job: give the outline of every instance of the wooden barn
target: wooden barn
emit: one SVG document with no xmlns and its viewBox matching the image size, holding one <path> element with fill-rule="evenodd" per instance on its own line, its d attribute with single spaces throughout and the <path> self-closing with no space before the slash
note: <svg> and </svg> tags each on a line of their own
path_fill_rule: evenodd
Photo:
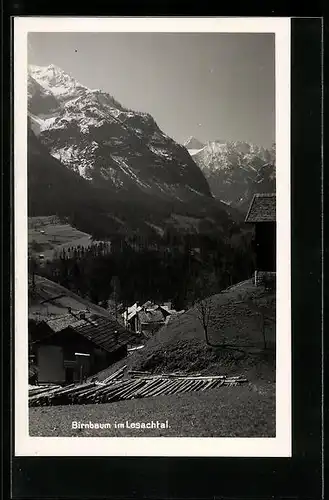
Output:
<svg viewBox="0 0 329 500">
<path fill-rule="evenodd" d="M 254 239 L 256 259 L 256 272 L 275 273 L 276 271 L 276 195 L 272 193 L 267 193 L 265 194 L 255 194 L 252 200 L 246 217 L 245 222 L 253 224 L 255 229 Z"/>
<path fill-rule="evenodd" d="M 37 383 L 52 383 L 61 384 L 79 382 L 104 369 L 127 355 L 127 348 L 133 339 L 131 333 L 114 320 L 96 314 L 76 313 L 70 312 L 64 316 L 37 321 L 34 319 L 29 321 L 29 329 L 31 352 L 34 357 L 34 362 L 37 368 Z"/>
</svg>

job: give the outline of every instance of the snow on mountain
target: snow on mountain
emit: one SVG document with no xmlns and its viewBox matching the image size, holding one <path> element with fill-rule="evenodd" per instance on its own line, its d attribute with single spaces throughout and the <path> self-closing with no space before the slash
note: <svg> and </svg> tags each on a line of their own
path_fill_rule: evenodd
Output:
<svg viewBox="0 0 329 500">
<path fill-rule="evenodd" d="M 59 102 L 55 97 L 52 92 L 45 88 L 41 85 L 30 75 L 28 75 L 28 109 L 31 114 L 41 115 L 45 113 L 50 113 L 55 110 L 57 110 L 59 106 Z"/>
<path fill-rule="evenodd" d="M 29 66 L 28 93 L 29 113 L 31 128 L 54 157 L 58 159 L 66 166 L 94 184 L 100 184 L 116 191 L 124 190 L 129 191 L 138 189 L 162 197 L 181 199 L 190 199 L 196 191 L 207 197 L 211 196 L 208 184 L 204 176 L 184 147 L 178 144 L 160 130 L 151 115 L 126 109 L 109 94 L 98 89 L 92 90 L 81 84 L 73 77 L 54 65 L 43 67 Z"/>
<path fill-rule="evenodd" d="M 253 194 L 257 192 L 270 192 L 275 191 L 275 147 L 269 150 L 250 143 L 240 141 L 232 142 L 221 142 L 213 141 L 207 143 L 205 147 L 195 153 L 193 156 L 194 161 L 198 164 L 207 179 L 213 194 L 217 198 L 233 206 L 245 208 L 248 205 Z"/>
<path fill-rule="evenodd" d="M 199 149 L 188 149 L 188 151 L 191 157 L 195 156 L 195 155 L 201 151 L 202 151 L 203 148 Z"/>
<path fill-rule="evenodd" d="M 191 136 L 186 142 L 185 140 L 184 146 L 189 150 L 198 150 L 202 149 L 205 145 L 197 139 L 195 137 Z"/>
<path fill-rule="evenodd" d="M 29 70 L 30 76 L 42 86 L 47 91 L 51 93 L 56 97 L 63 99 L 66 97 L 72 98 L 75 94 L 77 96 L 87 90 L 87 88 L 78 82 L 70 75 L 66 73 L 58 67 L 52 64 L 46 67 L 42 67 L 34 65 L 29 65 Z"/>
</svg>

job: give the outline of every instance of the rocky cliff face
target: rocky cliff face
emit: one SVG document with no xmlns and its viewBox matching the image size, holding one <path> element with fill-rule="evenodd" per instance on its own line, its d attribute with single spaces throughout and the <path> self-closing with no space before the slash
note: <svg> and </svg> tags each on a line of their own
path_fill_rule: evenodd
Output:
<svg viewBox="0 0 329 500">
<path fill-rule="evenodd" d="M 141 192 L 158 198 L 187 201 L 202 197 L 211 197 L 209 186 L 204 176 L 184 146 L 178 144 L 160 130 L 151 115 L 126 109 L 109 94 L 100 90 L 88 89 L 58 67 L 51 65 L 47 67 L 29 66 L 28 103 L 31 128 L 53 157 L 58 159 L 65 166 L 92 184 L 107 189 L 112 193 L 136 194 Z"/>
</svg>

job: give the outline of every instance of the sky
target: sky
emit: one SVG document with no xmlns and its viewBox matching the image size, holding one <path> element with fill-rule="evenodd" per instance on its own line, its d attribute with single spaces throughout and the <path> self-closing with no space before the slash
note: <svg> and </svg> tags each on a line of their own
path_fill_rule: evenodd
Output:
<svg viewBox="0 0 329 500">
<path fill-rule="evenodd" d="M 108 92 L 124 106 L 131 109 L 150 113 L 164 132 L 182 144 L 192 135 L 203 142 L 216 140 L 245 141 L 269 148 L 275 140 L 275 75 L 274 34 L 250 33 L 69 33 L 28 33 L 28 63 L 42 66 L 57 65 L 87 87 Z"/>
</svg>

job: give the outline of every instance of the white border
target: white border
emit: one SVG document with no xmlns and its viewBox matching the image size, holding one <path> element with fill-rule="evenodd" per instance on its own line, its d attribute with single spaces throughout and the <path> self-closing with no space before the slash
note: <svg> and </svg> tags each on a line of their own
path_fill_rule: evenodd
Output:
<svg viewBox="0 0 329 500">
<path fill-rule="evenodd" d="M 14 22 L 14 160 L 15 252 L 15 445 L 15 456 L 178 456 L 291 457 L 291 329 L 290 292 L 290 18 L 121 18 L 15 17 Z M 30 31 L 47 32 L 188 32 L 275 33 L 276 96 L 277 212 L 277 360 L 276 383 L 276 438 L 121 438 L 101 437 L 70 438 L 28 437 L 28 345 L 27 320 L 28 315 L 27 270 L 27 102 L 27 35 Z"/>
</svg>

